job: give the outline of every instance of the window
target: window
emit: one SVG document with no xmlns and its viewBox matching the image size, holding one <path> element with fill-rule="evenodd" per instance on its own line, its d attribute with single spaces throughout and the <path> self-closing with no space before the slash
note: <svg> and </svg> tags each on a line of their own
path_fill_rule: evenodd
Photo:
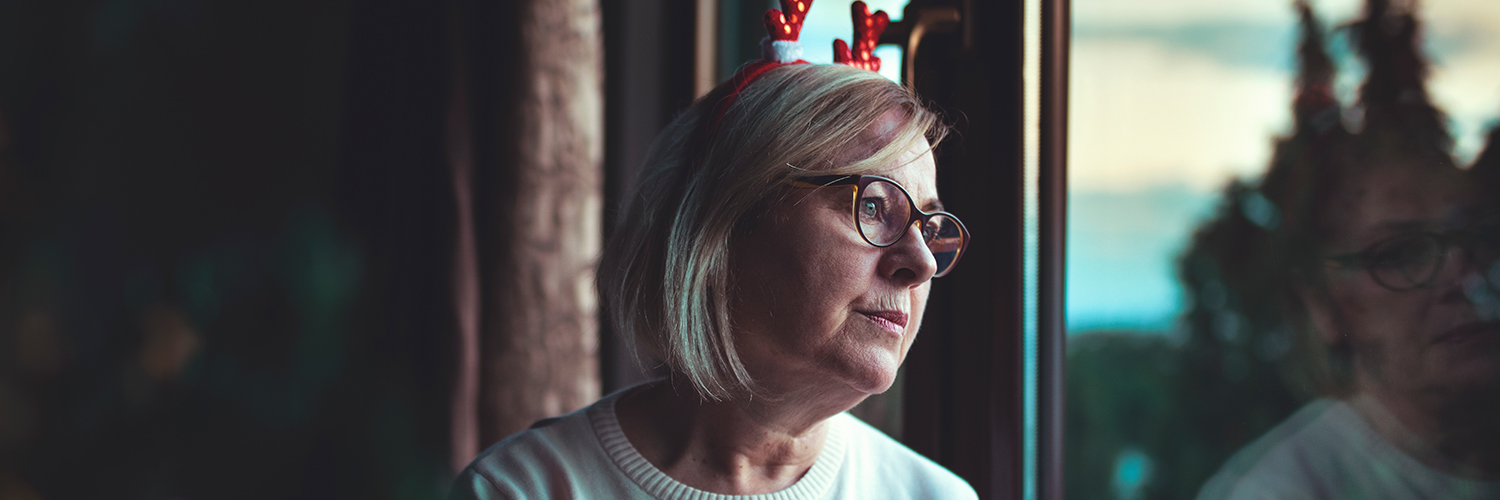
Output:
<svg viewBox="0 0 1500 500">
<path fill-rule="evenodd" d="M 1489 207 L 1458 193 L 1481 186 L 1486 166 L 1475 164 L 1500 105 L 1493 62 L 1500 53 L 1500 12 L 1483 2 L 1424 2 L 1412 13 L 1396 1 L 1365 40 L 1380 46 L 1363 53 L 1356 44 L 1372 1 L 1320 1 L 1310 5 L 1316 18 L 1304 22 L 1292 5 L 1276 2 L 1214 5 L 1150 0 L 1114 2 L 1075 1 L 1071 53 L 1067 315 L 1067 496 L 1071 498 L 1223 498 L 1212 477 L 1249 478 L 1247 488 L 1274 477 L 1295 488 L 1299 480 L 1254 460 L 1286 460 L 1267 448 L 1283 443 L 1317 444 L 1282 435 L 1302 425 L 1353 428 L 1409 409 L 1398 403 L 1366 404 L 1370 392 L 1387 389 L 1395 402 L 1448 388 L 1459 392 L 1494 381 L 1493 373 L 1462 381 L 1434 382 L 1424 390 L 1390 389 L 1403 383 L 1335 384 L 1316 372 L 1320 365 L 1352 362 L 1361 366 L 1323 369 L 1358 371 L 1408 362 L 1383 380 L 1425 381 L 1424 361 L 1393 356 L 1380 361 L 1359 352 L 1393 347 L 1445 319 L 1402 316 L 1400 307 L 1446 289 L 1453 317 L 1484 315 L 1499 274 L 1488 276 L 1493 256 L 1482 249 L 1457 258 L 1472 268 L 1435 270 L 1439 255 L 1400 254 L 1400 248 L 1421 250 L 1421 235 L 1479 227 Z M 1396 260 L 1438 275 L 1422 290 L 1398 292 L 1381 287 L 1370 275 L 1395 269 Z M 1359 231 L 1368 218 L 1396 218 L 1428 226 L 1369 236 Z M 1377 461 L 1351 458 L 1346 445 L 1305 452 L 1359 471 Z M 1383 240 L 1356 269 L 1331 269 L 1314 258 L 1366 250 Z M 1400 336 L 1380 338 L 1373 318 L 1410 323 Z M 1295 470 L 1313 480 L 1340 483 L 1336 472 L 1312 466 Z M 1387 186 L 1386 200 L 1360 199 L 1350 186 Z M 1415 490 L 1399 495 L 1465 498 L 1474 493 L 1453 485 L 1439 495 Z M 1486 408 L 1450 402 L 1449 415 L 1482 415 Z M 1433 206 L 1400 205 L 1400 196 L 1433 196 Z M 1355 485 L 1327 490 L 1336 497 L 1363 498 Z M 1387 158 L 1387 165 L 1345 165 L 1358 159 Z M 1369 479 L 1371 488 L 1387 488 L 1390 474 Z M 1425 121 L 1434 105 L 1450 119 Z M 1431 63 L 1425 86 L 1413 69 Z M 1393 432 L 1420 441 L 1431 433 Z M 1416 38 L 1402 38 L 1405 27 L 1418 27 Z M 1453 148 L 1443 147 L 1443 134 L 1452 134 Z M 1323 39 L 1308 40 L 1305 27 Z"/>
</svg>

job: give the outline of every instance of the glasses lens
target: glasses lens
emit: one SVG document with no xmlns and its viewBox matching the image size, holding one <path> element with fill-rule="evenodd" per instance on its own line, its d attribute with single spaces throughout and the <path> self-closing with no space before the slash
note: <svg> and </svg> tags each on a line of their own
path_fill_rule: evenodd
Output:
<svg viewBox="0 0 1500 500">
<path fill-rule="evenodd" d="M 901 190 L 893 184 L 878 180 L 869 183 L 855 202 L 855 213 L 862 233 L 871 243 L 882 246 L 891 244 L 901 237 L 911 216 L 910 210 L 911 204 Z"/>
<path fill-rule="evenodd" d="M 1473 239 L 1471 243 L 1473 255 L 1471 257 L 1481 264 L 1489 265 L 1500 258 L 1500 224 L 1491 223 L 1480 226 L 1474 230 Z"/>
<path fill-rule="evenodd" d="M 1372 250 L 1369 268 L 1379 282 L 1390 288 L 1407 289 L 1423 286 L 1437 274 L 1444 256 L 1444 245 L 1431 235 L 1419 235 L 1393 240 Z"/>
<path fill-rule="evenodd" d="M 963 237 L 961 227 L 956 220 L 945 215 L 935 215 L 929 219 L 922 229 L 923 237 L 929 249 L 936 260 L 937 275 L 943 275 L 952 267 L 962 249 Z"/>
</svg>

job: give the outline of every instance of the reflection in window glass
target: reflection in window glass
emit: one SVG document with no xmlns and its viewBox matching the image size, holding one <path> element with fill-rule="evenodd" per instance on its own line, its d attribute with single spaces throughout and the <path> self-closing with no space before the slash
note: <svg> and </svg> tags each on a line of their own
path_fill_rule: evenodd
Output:
<svg viewBox="0 0 1500 500">
<path fill-rule="evenodd" d="M 1070 498 L 1500 498 L 1500 340 L 1500 242 L 1496 212 L 1500 150 L 1486 135 L 1500 112 L 1500 4 L 1490 1 L 1429 0 L 1413 11 L 1408 2 L 1345 0 L 1316 2 L 1303 14 L 1285 2 L 1208 3 L 1173 0 L 1075 0 L 1070 99 L 1070 204 L 1067 303 L 1069 329 L 1066 476 Z"/>
</svg>

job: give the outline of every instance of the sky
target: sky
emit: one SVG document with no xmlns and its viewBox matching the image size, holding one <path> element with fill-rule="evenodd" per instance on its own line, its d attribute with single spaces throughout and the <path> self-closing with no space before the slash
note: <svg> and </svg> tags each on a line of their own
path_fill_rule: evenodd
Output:
<svg viewBox="0 0 1500 500">
<path fill-rule="evenodd" d="M 1067 309 L 1070 332 L 1104 329 L 1167 331 L 1184 303 L 1173 262 L 1196 224 L 1208 216 L 1217 202 L 1216 191 L 1233 178 L 1256 179 L 1268 161 L 1273 137 L 1288 130 L 1296 35 L 1296 15 L 1289 0 L 1073 0 L 1073 42 L 1071 47 L 1069 167 L 1070 202 Z M 1500 117 L 1500 2 L 1492 0 L 1426 0 L 1419 10 L 1426 27 L 1424 45 L 1435 65 L 1428 85 L 1434 101 L 1449 113 L 1461 162 L 1471 159 L 1483 145 L 1483 135 Z M 1331 49 L 1342 66 L 1336 91 L 1347 101 L 1353 97 L 1363 72 L 1335 35 Z M 1351 21 L 1363 7 L 1360 0 L 1316 0 L 1311 3 L 1325 25 L 1331 26 Z"/>
<path fill-rule="evenodd" d="M 852 45 L 853 27 L 849 1 L 831 0 L 813 1 L 799 38 L 804 51 L 803 59 L 816 64 L 833 63 L 833 39 L 841 39 Z M 900 80 L 901 49 L 893 45 L 877 47 L 874 55 L 882 60 L 881 74 L 895 81 Z M 902 19 L 902 10 L 909 0 L 864 0 L 872 14 L 883 9 L 894 23 Z"/>
</svg>

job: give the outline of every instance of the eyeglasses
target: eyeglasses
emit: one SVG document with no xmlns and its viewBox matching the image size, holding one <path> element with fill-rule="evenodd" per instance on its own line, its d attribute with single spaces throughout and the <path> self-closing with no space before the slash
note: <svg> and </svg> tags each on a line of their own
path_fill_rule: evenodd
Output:
<svg viewBox="0 0 1500 500">
<path fill-rule="evenodd" d="M 808 188 L 849 185 L 854 186 L 852 213 L 855 224 L 863 238 L 871 245 L 883 248 L 896 244 L 907 234 L 913 223 L 919 222 L 923 241 L 936 260 L 937 270 L 933 277 L 944 276 L 953 269 L 968 244 L 970 236 L 963 224 L 953 215 L 943 211 L 925 212 L 917 207 L 906 190 L 895 181 L 884 177 L 872 175 L 834 175 L 795 179 L 788 181 L 793 187 Z"/>
<path fill-rule="evenodd" d="M 1424 232 L 1395 236 L 1376 243 L 1360 252 L 1324 257 L 1324 267 L 1335 269 L 1363 267 L 1379 285 L 1394 291 L 1406 291 L 1430 286 L 1442 271 L 1452 250 L 1460 248 L 1471 262 L 1490 262 L 1500 256 L 1500 220 L 1491 220 L 1474 228 L 1441 232 Z"/>
</svg>

